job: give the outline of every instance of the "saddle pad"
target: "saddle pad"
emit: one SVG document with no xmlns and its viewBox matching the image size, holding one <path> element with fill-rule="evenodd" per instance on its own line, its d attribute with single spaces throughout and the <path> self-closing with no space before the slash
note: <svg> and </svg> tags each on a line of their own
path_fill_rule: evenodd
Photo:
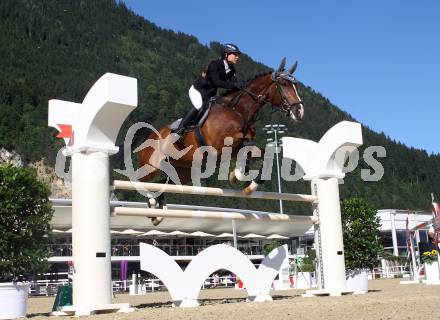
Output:
<svg viewBox="0 0 440 320">
<path fill-rule="evenodd" d="M 176 120 L 167 127 L 172 130 L 176 130 L 179 126 L 179 125 L 182 120 L 182 118 L 180 118 Z"/>
</svg>

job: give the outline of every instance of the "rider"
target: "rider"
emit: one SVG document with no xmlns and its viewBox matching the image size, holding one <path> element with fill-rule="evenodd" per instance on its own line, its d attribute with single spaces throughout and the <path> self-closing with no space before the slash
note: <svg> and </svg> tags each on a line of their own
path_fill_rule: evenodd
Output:
<svg viewBox="0 0 440 320">
<path fill-rule="evenodd" d="M 236 71 L 234 66 L 237 62 L 241 52 L 236 45 L 229 43 L 221 46 L 221 56 L 219 59 L 211 61 L 206 69 L 202 74 L 202 76 L 195 80 L 189 91 L 189 96 L 193 106 L 183 117 L 177 129 L 173 130 L 171 134 L 180 139 L 183 133 L 185 128 L 202 107 L 209 99 L 217 94 L 217 88 L 232 89 L 242 89 L 245 84 L 237 80 L 235 76 Z"/>
</svg>

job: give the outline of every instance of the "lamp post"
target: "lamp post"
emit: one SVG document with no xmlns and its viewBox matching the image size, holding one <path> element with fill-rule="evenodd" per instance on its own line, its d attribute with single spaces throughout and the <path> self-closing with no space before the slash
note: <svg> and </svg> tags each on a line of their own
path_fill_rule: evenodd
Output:
<svg viewBox="0 0 440 320">
<path fill-rule="evenodd" d="M 282 145 L 278 143 L 278 134 L 281 134 L 285 132 L 284 130 L 286 126 L 282 124 L 269 124 L 271 125 L 266 125 L 263 129 L 268 135 L 273 134 L 273 138 L 269 138 L 265 140 L 271 143 L 268 145 L 274 145 L 275 147 L 276 159 L 277 170 L 278 186 L 278 190 L 280 194 L 282 192 L 281 187 L 280 173 L 279 158 L 279 154 L 278 156 L 279 150 L 279 146 L 281 149 Z M 280 205 L 280 213 L 283 214 L 283 206 L 281 198 L 279 201 Z"/>
</svg>

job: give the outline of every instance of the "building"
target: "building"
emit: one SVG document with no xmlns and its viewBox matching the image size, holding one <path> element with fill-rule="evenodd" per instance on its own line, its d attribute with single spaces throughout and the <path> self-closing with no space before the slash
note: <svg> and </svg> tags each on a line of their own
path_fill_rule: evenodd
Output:
<svg viewBox="0 0 440 320">
<path fill-rule="evenodd" d="M 421 223 L 426 222 L 432 219 L 432 214 L 428 212 L 393 209 L 382 209 L 377 211 L 377 215 L 381 220 L 381 235 L 385 251 L 391 253 L 395 256 L 407 256 L 407 229 L 412 228 Z M 419 242 L 429 242 L 428 237 L 428 231 L 429 227 L 425 227 L 415 232 L 415 245 L 417 246 Z"/>
</svg>

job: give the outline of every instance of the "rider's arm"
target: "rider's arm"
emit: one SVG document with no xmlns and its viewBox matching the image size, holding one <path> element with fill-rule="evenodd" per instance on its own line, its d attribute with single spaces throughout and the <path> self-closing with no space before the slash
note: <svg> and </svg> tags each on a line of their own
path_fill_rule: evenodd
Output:
<svg viewBox="0 0 440 320">
<path fill-rule="evenodd" d="M 236 88 L 236 84 L 232 81 L 227 81 L 221 80 L 219 74 L 221 71 L 220 67 L 224 67 L 223 66 L 218 64 L 219 63 L 211 63 L 208 68 L 208 73 L 213 84 L 215 86 L 219 88 L 230 89 Z"/>
</svg>

